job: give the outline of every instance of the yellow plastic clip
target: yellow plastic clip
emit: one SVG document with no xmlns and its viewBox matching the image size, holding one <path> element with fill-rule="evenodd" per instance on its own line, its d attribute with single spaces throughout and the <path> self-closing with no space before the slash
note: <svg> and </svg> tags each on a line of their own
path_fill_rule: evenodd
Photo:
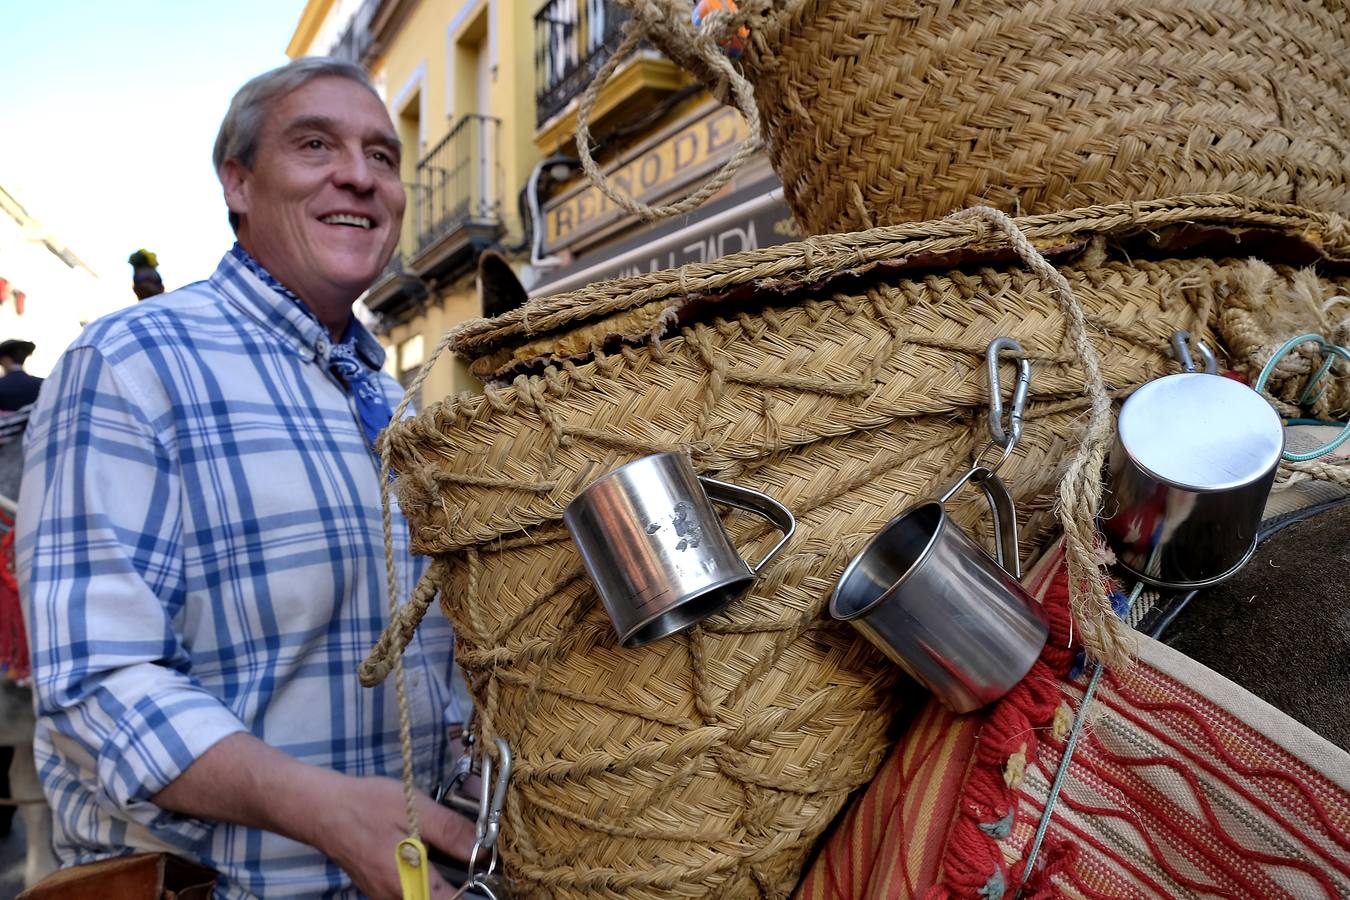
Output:
<svg viewBox="0 0 1350 900">
<path fill-rule="evenodd" d="M 403 900 L 430 900 L 429 864 L 426 846 L 419 838 L 411 837 L 400 841 L 397 847 L 397 865 L 402 891 Z"/>
</svg>

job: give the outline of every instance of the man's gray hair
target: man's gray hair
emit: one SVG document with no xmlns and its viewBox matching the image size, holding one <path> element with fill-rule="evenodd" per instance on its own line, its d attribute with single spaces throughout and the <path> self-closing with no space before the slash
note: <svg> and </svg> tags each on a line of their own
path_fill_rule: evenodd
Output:
<svg viewBox="0 0 1350 900">
<path fill-rule="evenodd" d="M 364 69 L 354 63 L 330 57 L 314 57 L 299 58 L 255 77 L 244 84 L 234 96 L 218 131 L 213 150 L 213 165 L 218 174 L 226 160 L 235 159 L 246 168 L 252 169 L 257 155 L 259 137 L 271 102 L 320 77 L 342 77 L 362 85 L 379 99 L 378 94 Z M 230 216 L 231 227 L 238 228 L 238 217 L 231 211 Z"/>
</svg>

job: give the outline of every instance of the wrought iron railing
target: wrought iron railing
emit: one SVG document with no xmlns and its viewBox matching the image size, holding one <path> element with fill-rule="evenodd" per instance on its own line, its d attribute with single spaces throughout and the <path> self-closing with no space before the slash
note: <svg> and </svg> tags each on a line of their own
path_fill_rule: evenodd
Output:
<svg viewBox="0 0 1350 900">
<path fill-rule="evenodd" d="M 620 41 L 620 27 L 629 16 L 628 11 L 612 0 L 550 0 L 535 17 L 537 123 L 541 125 L 559 112 L 586 87 Z"/>
<path fill-rule="evenodd" d="M 462 117 L 447 136 L 428 152 L 418 164 L 415 184 L 409 188 L 409 200 L 414 212 L 413 226 L 416 250 L 420 252 L 455 230 L 469 224 L 491 226 L 500 225 L 502 191 L 498 147 L 500 119 L 473 114 Z"/>
</svg>

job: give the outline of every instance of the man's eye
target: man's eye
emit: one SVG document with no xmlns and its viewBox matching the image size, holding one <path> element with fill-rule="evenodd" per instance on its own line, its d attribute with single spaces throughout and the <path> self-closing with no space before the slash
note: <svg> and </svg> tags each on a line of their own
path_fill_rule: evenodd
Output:
<svg viewBox="0 0 1350 900">
<path fill-rule="evenodd" d="M 373 155 L 376 160 L 393 166 L 394 161 L 390 155 L 382 151 L 376 151 Z"/>
<path fill-rule="evenodd" d="M 305 148 L 315 150 L 323 149 L 324 145 L 322 140 L 315 138 L 311 138 L 305 142 Z"/>
</svg>

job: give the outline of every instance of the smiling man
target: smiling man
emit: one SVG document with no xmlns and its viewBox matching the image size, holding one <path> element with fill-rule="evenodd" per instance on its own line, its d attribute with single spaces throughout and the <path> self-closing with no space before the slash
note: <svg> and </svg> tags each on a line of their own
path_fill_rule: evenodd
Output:
<svg viewBox="0 0 1350 900">
<path fill-rule="evenodd" d="M 398 237 L 406 199 L 399 178 L 400 149 L 385 109 L 360 68 L 332 59 L 300 59 L 248 82 L 236 95 L 221 126 L 213 158 L 238 241 L 208 279 L 111 315 L 87 328 L 51 374 L 31 421 L 17 545 L 28 617 L 39 720 L 35 744 L 38 768 L 56 817 L 55 849 L 68 866 L 141 850 L 174 852 L 220 871 L 217 898 L 397 896 L 394 849 L 406 826 L 394 688 L 361 689 L 354 673 L 387 616 L 376 440 L 401 392 L 381 370 L 384 351 L 352 315 L 352 305 L 388 262 Z M 448 684 L 453 635 L 440 617 L 422 627 L 406 655 L 417 776 L 424 790 L 442 773 L 447 717 L 458 718 Z M 424 840 L 463 859 L 473 842 L 470 823 L 419 793 L 416 799 Z M 394 524 L 406 593 L 418 573 L 406 547 L 407 527 Z M 449 888 L 433 875 L 433 895 L 448 896 Z"/>
</svg>

